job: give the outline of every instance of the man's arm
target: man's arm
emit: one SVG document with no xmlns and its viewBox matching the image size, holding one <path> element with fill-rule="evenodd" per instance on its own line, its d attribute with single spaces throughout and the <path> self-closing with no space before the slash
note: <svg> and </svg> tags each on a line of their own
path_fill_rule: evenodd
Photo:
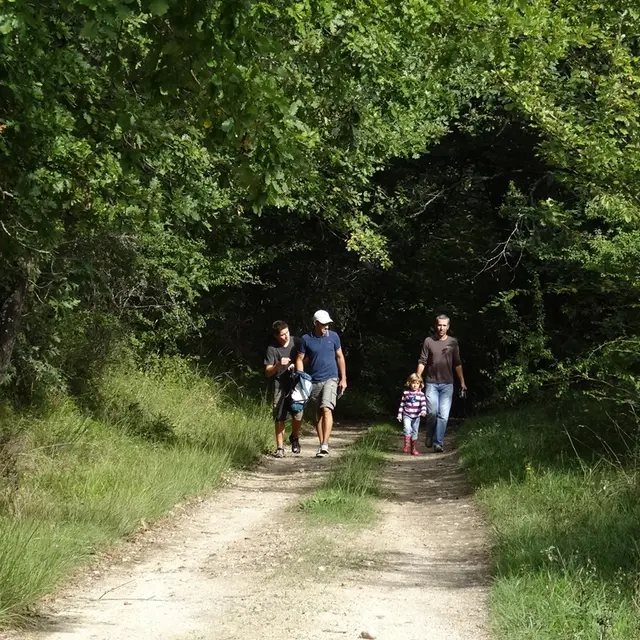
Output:
<svg viewBox="0 0 640 640">
<path fill-rule="evenodd" d="M 277 374 L 280 364 L 278 360 L 278 354 L 273 351 L 272 347 L 269 347 L 266 354 L 264 362 L 265 366 L 265 374 L 267 377 L 271 377 Z"/>
<path fill-rule="evenodd" d="M 429 350 L 428 345 L 427 339 L 425 339 L 423 343 L 422 349 L 420 354 L 416 371 L 416 374 L 422 377 L 423 372 L 428 361 Z"/>
<path fill-rule="evenodd" d="M 458 377 L 460 384 L 462 390 L 466 392 L 467 388 L 464 378 L 462 365 L 459 365 L 454 368 Z"/>
<path fill-rule="evenodd" d="M 462 364 L 459 351 L 459 346 L 456 344 L 453 355 L 453 360 L 454 368 L 459 380 L 462 391 L 466 392 L 467 388 L 465 383 Z"/>
<path fill-rule="evenodd" d="M 269 364 L 265 366 L 265 373 L 267 377 L 271 377 L 277 374 L 281 368 L 287 368 L 292 369 L 294 365 L 290 358 L 286 357 L 282 357 L 277 363 L 273 364 Z"/>
<path fill-rule="evenodd" d="M 271 377 L 276 374 L 281 364 L 277 363 L 275 364 L 269 364 L 265 366 L 265 374 L 267 377 Z"/>
<path fill-rule="evenodd" d="M 337 364 L 340 376 L 338 386 L 343 391 L 347 388 L 346 367 L 346 361 L 343 353 L 341 348 L 336 350 L 336 356 Z"/>
<path fill-rule="evenodd" d="M 295 362 L 295 371 L 304 371 L 304 367 L 308 359 L 306 356 L 306 349 L 304 339 L 304 337 L 298 339 L 297 347 L 298 349 Z"/>
</svg>

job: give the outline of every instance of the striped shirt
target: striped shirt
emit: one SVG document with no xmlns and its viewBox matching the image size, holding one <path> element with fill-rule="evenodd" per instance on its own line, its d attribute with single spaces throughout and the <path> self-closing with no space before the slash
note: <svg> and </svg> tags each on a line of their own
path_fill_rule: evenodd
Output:
<svg viewBox="0 0 640 640">
<path fill-rule="evenodd" d="M 404 417 L 408 417 L 413 419 L 417 417 L 422 413 L 426 413 L 427 411 L 426 398 L 424 393 L 420 391 L 404 390 L 398 411 L 398 420 Z"/>
</svg>

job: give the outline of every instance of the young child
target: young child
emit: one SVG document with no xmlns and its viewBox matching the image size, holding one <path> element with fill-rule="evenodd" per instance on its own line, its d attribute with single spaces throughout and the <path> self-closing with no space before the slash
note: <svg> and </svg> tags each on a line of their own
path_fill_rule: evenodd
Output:
<svg viewBox="0 0 640 640">
<path fill-rule="evenodd" d="M 411 454 L 415 456 L 419 455 L 417 448 L 418 433 L 420 422 L 420 418 L 426 416 L 427 411 L 426 398 L 422 390 L 423 385 L 421 377 L 414 373 L 409 376 L 405 384 L 406 389 L 403 393 L 398 411 L 397 420 L 403 423 L 404 441 L 403 453 L 408 453 L 411 449 Z"/>
</svg>

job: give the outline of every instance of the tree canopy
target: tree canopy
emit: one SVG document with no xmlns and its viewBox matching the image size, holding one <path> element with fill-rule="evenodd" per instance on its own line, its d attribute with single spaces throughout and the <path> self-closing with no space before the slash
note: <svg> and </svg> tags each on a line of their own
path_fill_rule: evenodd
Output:
<svg viewBox="0 0 640 640">
<path fill-rule="evenodd" d="M 256 362 L 270 321 L 283 316 L 301 330 L 316 307 L 330 307 L 343 332 L 356 379 L 382 388 L 394 376 L 403 379 L 436 312 L 450 313 L 477 385 L 486 395 L 513 396 L 547 385 L 613 389 L 622 403 L 638 402 L 640 235 L 639 169 L 640 12 L 631 2 L 440 0 L 276 0 L 272 1 L 172 0 L 6 0 L 0 6 L 0 325 L 0 372 L 6 388 L 24 398 L 46 385 L 73 388 L 110 358 L 115 345 L 125 341 L 143 351 L 179 349 L 202 354 L 228 353 L 247 365 Z"/>
</svg>

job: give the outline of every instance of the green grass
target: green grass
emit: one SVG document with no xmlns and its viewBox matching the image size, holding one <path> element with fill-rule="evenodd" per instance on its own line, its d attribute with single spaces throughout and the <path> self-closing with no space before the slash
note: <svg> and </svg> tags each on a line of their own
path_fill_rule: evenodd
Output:
<svg viewBox="0 0 640 640">
<path fill-rule="evenodd" d="M 91 417 L 67 398 L 56 399 L 45 416 L 18 416 L 5 412 L 0 419 L 12 419 L 18 448 L 14 453 L 21 479 L 18 492 L 0 492 L 0 626 L 20 623 L 42 595 L 51 591 L 69 573 L 98 550 L 136 531 L 144 520 L 147 524 L 169 512 L 179 501 L 209 492 L 219 485 L 232 465 L 248 465 L 264 451 L 272 439 L 272 424 L 266 408 L 248 402 L 231 404 L 220 387 L 175 361 L 151 371 L 114 371 L 101 382 L 99 407 Z"/>
<path fill-rule="evenodd" d="M 384 424 L 371 427 L 333 463 L 327 481 L 308 498 L 301 502 L 301 510 L 316 521 L 332 523 L 353 523 L 362 524 L 370 522 L 375 516 L 374 498 L 380 496 L 381 472 L 387 460 L 385 453 L 388 449 L 396 431 L 393 426 Z"/>
<path fill-rule="evenodd" d="M 479 488 L 478 495 L 486 509 L 493 532 L 494 581 L 491 598 L 492 617 L 497 637 L 512 639 L 640 639 L 640 473 L 635 436 L 615 428 L 600 406 L 566 404 L 554 407 L 532 408 L 468 422 L 459 441 L 463 466 Z"/>
</svg>

